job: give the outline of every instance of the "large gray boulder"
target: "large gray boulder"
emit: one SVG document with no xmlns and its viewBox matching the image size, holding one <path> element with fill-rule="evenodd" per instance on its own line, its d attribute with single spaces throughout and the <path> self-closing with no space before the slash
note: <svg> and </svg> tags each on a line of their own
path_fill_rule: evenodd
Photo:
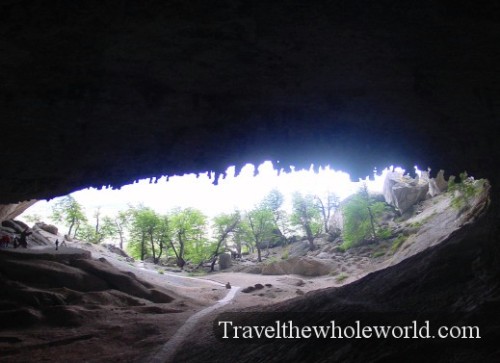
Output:
<svg viewBox="0 0 500 363">
<path fill-rule="evenodd" d="M 58 234 L 58 229 L 56 226 L 43 222 L 39 222 L 34 225 L 36 226 L 42 230 L 57 236 Z"/>
<path fill-rule="evenodd" d="M 262 266 L 262 275 L 279 275 L 294 274 L 311 277 L 316 276 L 321 276 L 329 274 L 332 270 L 332 265 L 310 257 L 295 257 L 287 260 L 275 261 Z"/>
<path fill-rule="evenodd" d="M 230 268 L 232 264 L 231 261 L 231 255 L 226 253 L 223 253 L 219 255 L 219 266 L 220 270 L 222 270 Z"/>
<path fill-rule="evenodd" d="M 444 170 L 440 170 L 437 175 L 436 178 L 433 178 L 429 179 L 429 195 L 432 197 L 436 196 L 446 191 L 448 186 L 448 182 L 444 179 Z"/>
<path fill-rule="evenodd" d="M 394 171 L 389 173 L 388 172 L 384 181 L 383 192 L 384 198 L 387 203 L 392 205 L 398 209 L 402 213 L 406 212 L 411 207 L 417 203 L 426 199 L 427 194 L 429 190 L 429 184 L 426 172 L 422 178 L 412 178 L 399 172 Z"/>
</svg>

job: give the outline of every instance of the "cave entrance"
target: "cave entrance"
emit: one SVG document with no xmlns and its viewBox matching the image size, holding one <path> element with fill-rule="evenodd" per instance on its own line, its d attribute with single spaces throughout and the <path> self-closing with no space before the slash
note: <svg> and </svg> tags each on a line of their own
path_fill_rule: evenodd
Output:
<svg viewBox="0 0 500 363">
<path fill-rule="evenodd" d="M 460 183 L 445 180 L 443 171 L 434 178 L 415 167 L 415 179 L 406 173 L 404 169 L 391 167 L 362 180 L 352 181 L 347 173 L 324 167 L 296 170 L 292 166 L 290 173 L 277 170 L 269 160 L 257 167 L 248 164 L 235 176 L 235 167 L 229 167 L 217 186 L 211 173 L 142 180 L 117 190 L 86 189 L 48 202 L 41 202 L 26 211 L 20 218 L 25 222 L 45 226 L 45 220 L 57 225 L 49 229 L 59 231 L 70 241 L 80 241 L 117 246 L 135 259 L 160 264 L 170 261 L 183 268 L 187 265 L 197 269 L 209 262 L 211 272 L 219 255 L 230 252 L 234 259 L 253 254 L 259 263 L 265 260 L 273 253 L 283 260 L 287 260 L 295 242 L 304 241 L 304 252 L 326 249 L 344 252 L 355 249 L 362 249 L 364 258 L 392 257 L 399 251 L 408 249 L 409 253 L 398 253 L 404 257 L 432 244 L 440 236 L 449 232 L 447 224 L 455 225 L 465 210 L 473 208 L 484 196 L 485 182 L 463 175 Z M 440 232 L 423 233 L 430 222 L 440 226 Z M 432 242 L 424 243 L 419 240 L 425 238 Z M 446 194 L 449 183 L 453 190 Z M 271 251 L 279 246 L 281 251 Z"/>
</svg>

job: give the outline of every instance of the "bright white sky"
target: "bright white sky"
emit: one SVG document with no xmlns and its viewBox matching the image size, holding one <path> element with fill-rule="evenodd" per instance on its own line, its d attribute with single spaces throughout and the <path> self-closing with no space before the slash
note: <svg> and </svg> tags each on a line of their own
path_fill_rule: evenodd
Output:
<svg viewBox="0 0 500 363">
<path fill-rule="evenodd" d="M 258 167 L 259 174 L 254 177 L 254 165 L 248 164 L 244 167 L 238 177 L 234 176 L 235 167 L 227 168 L 227 178 L 219 180 L 219 185 L 215 186 L 207 173 L 201 174 L 198 178 L 193 174 L 171 177 L 167 183 L 165 176 L 156 183 L 150 184 L 148 179 L 123 187 L 119 190 L 103 189 L 86 189 L 72 193 L 76 200 L 84 206 L 90 220 L 95 210 L 100 206 L 102 215 L 114 216 L 118 211 L 127 209 L 129 204 L 136 205 L 140 203 L 164 214 L 175 207 L 195 207 L 210 217 L 223 212 L 230 212 L 237 208 L 241 210 L 249 210 L 259 203 L 270 190 L 275 188 L 281 191 L 285 197 L 285 204 L 289 206 L 291 193 L 298 190 L 304 194 L 311 193 L 320 195 L 329 190 L 335 192 L 342 200 L 359 189 L 359 182 L 351 182 L 348 174 L 325 167 L 320 169 L 318 173 L 311 170 L 301 170 L 278 174 L 269 160 Z M 51 207 L 57 200 L 48 201 L 40 201 L 26 211 L 24 215 L 37 214 L 43 217 L 46 222 L 50 222 Z M 369 188 L 374 191 L 382 191 L 382 186 L 384 173 L 380 176 L 375 176 L 375 181 L 368 182 Z"/>
</svg>

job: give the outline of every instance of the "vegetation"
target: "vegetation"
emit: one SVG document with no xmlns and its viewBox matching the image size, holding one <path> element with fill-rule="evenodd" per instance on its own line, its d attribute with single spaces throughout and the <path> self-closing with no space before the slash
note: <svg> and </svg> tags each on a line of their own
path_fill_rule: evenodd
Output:
<svg viewBox="0 0 500 363">
<path fill-rule="evenodd" d="M 337 276 L 336 281 L 337 283 L 341 283 L 342 282 L 349 277 L 346 273 L 341 273 L 341 274 Z"/>
<path fill-rule="evenodd" d="M 272 189 L 269 193 L 263 200 L 260 204 L 259 209 L 263 209 L 268 210 L 272 213 L 273 219 L 278 236 L 285 240 L 286 240 L 286 234 L 289 233 L 288 224 L 288 217 L 286 212 L 281 209 L 284 201 L 284 196 L 281 192 L 276 189 Z"/>
<path fill-rule="evenodd" d="M 127 248 L 130 254 L 134 257 L 144 261 L 146 256 L 151 256 L 156 264 L 162 255 L 163 251 L 167 249 L 167 243 L 171 242 L 172 236 L 172 232 L 168 217 L 160 215 L 150 208 L 145 207 L 141 206 L 130 208 L 129 213 L 131 217 L 130 230 L 130 239 Z"/>
<path fill-rule="evenodd" d="M 376 228 L 378 220 L 386 208 L 385 203 L 375 201 L 369 194 L 366 185 L 362 185 L 364 186 L 344 204 L 342 211 L 344 222 L 343 237 L 344 241 L 341 247 L 345 250 L 354 246 L 366 240 L 370 240 L 374 241 L 378 239 Z"/>
<path fill-rule="evenodd" d="M 470 208 L 473 197 L 477 195 L 481 190 L 484 184 L 485 180 L 478 180 L 476 181 L 473 177 L 469 177 L 466 170 L 459 175 L 460 180 L 457 184 L 455 176 L 450 176 L 448 183 L 448 191 L 452 193 L 453 197 L 451 201 L 451 206 L 457 210 L 462 211 Z"/>
<path fill-rule="evenodd" d="M 330 228 L 329 223 L 332 213 L 339 208 L 340 204 L 340 199 L 334 192 L 327 191 L 325 196 L 321 197 L 317 195 L 314 196 L 315 207 L 317 208 L 321 215 L 323 220 L 323 227 L 325 233 L 330 233 Z"/>
<path fill-rule="evenodd" d="M 67 195 L 59 200 L 52 208 L 52 214 L 51 218 L 54 222 L 61 223 L 66 226 L 68 226 L 68 230 L 67 235 L 70 237 L 73 231 L 73 238 L 77 234 L 79 226 L 84 223 L 87 222 L 87 218 L 85 214 L 84 209 L 81 204 L 76 201 L 75 198 L 70 195 Z"/>
<path fill-rule="evenodd" d="M 333 193 L 329 192 L 324 195 L 304 195 L 297 192 L 292 195 L 292 213 L 288 214 L 283 210 L 284 196 L 277 190 L 272 190 L 249 212 L 236 211 L 219 215 L 209 220 L 201 211 L 191 208 L 176 208 L 163 214 L 143 205 L 131 206 L 126 210 L 118 212 L 115 216 L 103 215 L 99 207 L 88 221 L 83 208 L 72 196 L 63 197 L 53 208 L 53 219 L 68 226 L 68 234 L 92 243 L 99 243 L 111 239 L 118 241 L 121 248 L 126 247 L 128 253 L 136 259 L 143 260 L 150 259 L 156 264 L 163 258 L 174 262 L 182 269 L 189 262 L 195 269 L 209 265 L 212 272 L 215 268 L 215 263 L 222 253 L 231 252 L 233 257 L 241 257 L 243 253 L 256 250 L 258 261 L 262 263 L 262 252 L 265 248 L 269 257 L 269 247 L 280 244 L 284 245 L 287 239 L 298 232 L 307 238 L 311 250 L 315 249 L 315 239 L 324 231 L 328 231 L 329 227 L 328 222 L 335 210 L 339 208 L 339 198 Z M 341 248 L 348 248 L 363 240 L 386 239 L 390 238 L 392 232 L 387 228 L 379 228 L 378 221 L 385 204 L 374 201 L 364 187 L 342 209 L 344 216 L 344 243 Z M 267 260 L 289 259 L 289 248 L 285 247 L 281 255 Z"/>
<path fill-rule="evenodd" d="M 322 232 L 322 222 L 320 214 L 316 207 L 314 195 L 306 195 L 304 196 L 298 192 L 297 192 L 292 195 L 293 212 L 291 219 L 291 223 L 302 228 L 306 235 L 306 237 L 309 243 L 309 247 L 311 251 L 315 249 L 314 239 Z"/>
<path fill-rule="evenodd" d="M 371 257 L 374 258 L 380 257 L 384 255 L 385 255 L 386 251 L 380 250 L 376 251 L 374 251 Z"/>
<path fill-rule="evenodd" d="M 261 251 L 263 246 L 266 241 L 269 246 L 270 241 L 273 237 L 273 232 L 276 226 L 274 221 L 274 217 L 271 210 L 260 207 L 258 207 L 253 210 L 247 214 L 247 221 L 249 228 L 250 233 L 253 239 L 254 246 L 257 250 L 258 256 L 258 261 L 261 262 L 262 260 Z"/>
<path fill-rule="evenodd" d="M 401 234 L 394 240 L 391 249 L 392 253 L 395 253 L 407 239 L 409 237 Z"/>
<path fill-rule="evenodd" d="M 232 214 L 222 214 L 214 218 L 214 226 L 216 238 L 216 244 L 215 250 L 213 254 L 211 266 L 209 271 L 214 271 L 214 268 L 221 245 L 225 242 L 230 235 L 234 233 L 241 219 L 241 215 L 237 210 Z"/>
</svg>

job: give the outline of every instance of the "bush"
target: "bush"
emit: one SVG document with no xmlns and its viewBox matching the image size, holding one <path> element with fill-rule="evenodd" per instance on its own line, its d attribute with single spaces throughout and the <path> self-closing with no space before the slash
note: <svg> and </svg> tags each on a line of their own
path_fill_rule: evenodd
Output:
<svg viewBox="0 0 500 363">
<path fill-rule="evenodd" d="M 466 171 L 460 174 L 460 182 L 458 183 L 455 182 L 455 177 L 453 176 L 450 177 L 448 183 L 448 191 L 452 193 L 453 197 L 451 201 L 451 206 L 455 209 L 459 211 L 465 209 L 470 208 L 472 198 L 478 194 L 482 188 L 484 184 L 484 179 L 479 180 L 475 181 L 473 177 L 469 177 Z"/>
<path fill-rule="evenodd" d="M 383 240 L 388 239 L 391 237 L 392 237 L 392 232 L 389 228 L 385 227 L 383 228 L 379 228 L 377 232 L 377 236 L 378 238 Z"/>
<path fill-rule="evenodd" d="M 408 237 L 404 235 L 399 235 L 394 241 L 391 249 L 392 253 L 395 253 L 406 240 Z"/>
<path fill-rule="evenodd" d="M 339 283 L 343 282 L 343 281 L 349 277 L 347 274 L 343 273 L 342 273 L 336 278 L 336 282 Z"/>
<path fill-rule="evenodd" d="M 283 253 L 281 259 L 283 260 L 287 260 L 289 257 L 289 248 L 287 247 L 283 249 Z"/>
</svg>

